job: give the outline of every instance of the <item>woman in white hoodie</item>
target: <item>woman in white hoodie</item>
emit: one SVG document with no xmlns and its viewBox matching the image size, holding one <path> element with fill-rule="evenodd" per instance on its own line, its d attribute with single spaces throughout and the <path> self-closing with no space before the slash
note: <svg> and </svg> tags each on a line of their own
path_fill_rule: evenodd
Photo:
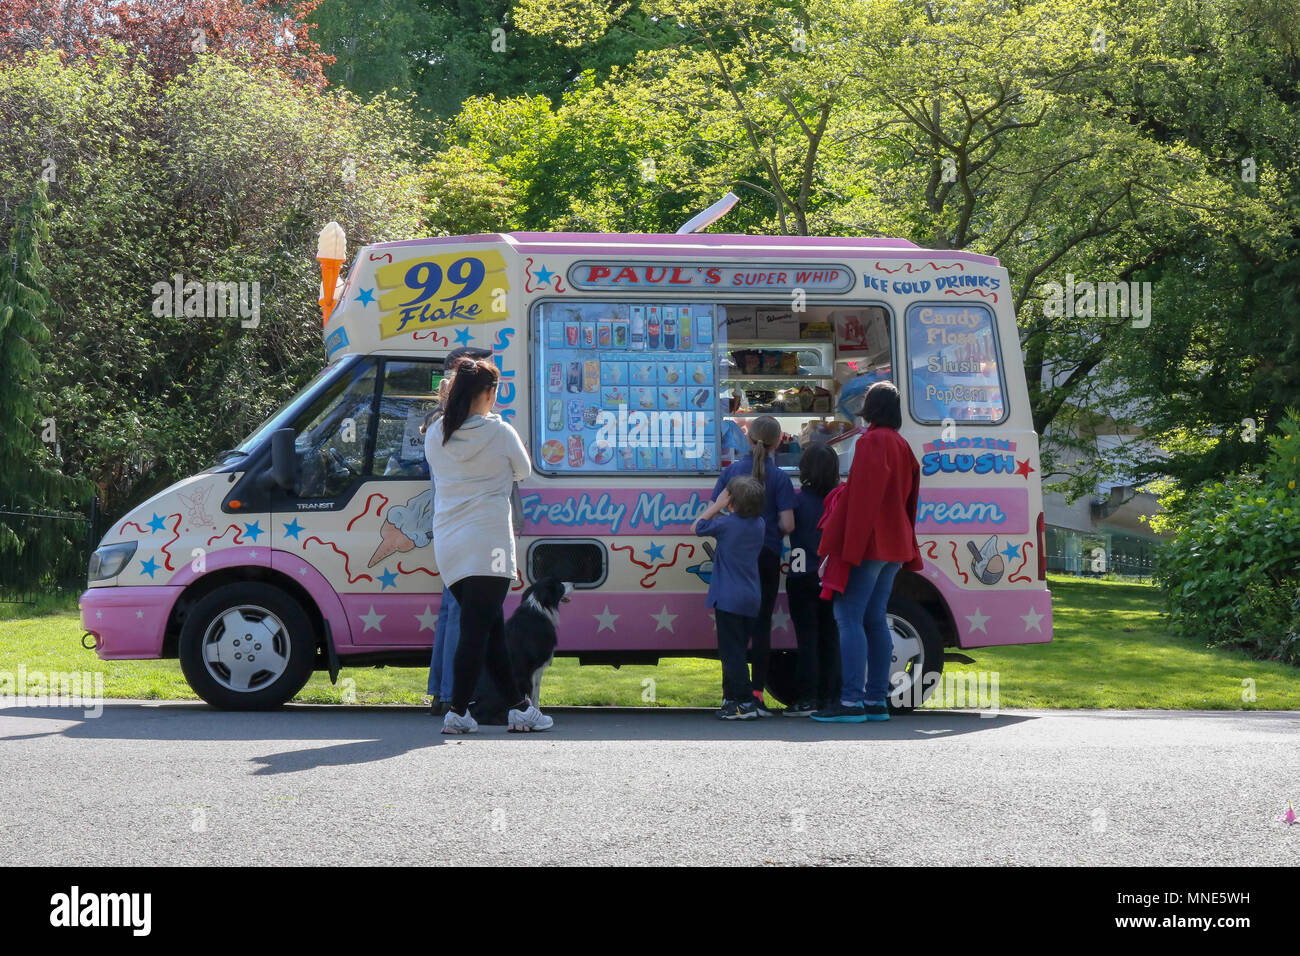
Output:
<svg viewBox="0 0 1300 956">
<path fill-rule="evenodd" d="M 524 480 L 531 472 L 531 460 L 516 430 L 492 412 L 500 374 L 492 362 L 480 359 L 458 362 L 443 417 L 425 432 L 425 454 L 436 480 L 433 510 L 433 548 L 438 569 L 461 609 L 460 640 L 455 654 L 452 707 L 444 717 L 443 734 L 470 733 L 478 728 L 467 708 L 485 664 L 505 699 L 518 702 L 508 710 L 510 731 L 544 731 L 554 725 L 516 685 L 505 641 L 503 603 L 516 576 L 515 538 L 510 500 L 513 483 Z"/>
</svg>

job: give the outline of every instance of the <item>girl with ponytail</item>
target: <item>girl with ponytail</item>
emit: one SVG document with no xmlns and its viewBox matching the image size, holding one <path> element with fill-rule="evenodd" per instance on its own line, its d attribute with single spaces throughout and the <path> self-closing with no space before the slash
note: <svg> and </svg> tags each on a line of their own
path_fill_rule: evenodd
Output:
<svg viewBox="0 0 1300 956">
<path fill-rule="evenodd" d="M 505 699 L 512 702 L 507 719 L 510 731 L 548 730 L 553 724 L 516 684 L 505 640 L 503 603 L 517 574 L 511 495 L 514 482 L 524 480 L 532 471 L 528 453 L 515 429 L 492 412 L 500 372 L 489 359 L 462 359 L 456 366 L 443 416 L 425 434 L 425 453 L 436 479 L 433 508 L 433 553 L 445 587 L 449 587 L 461 610 L 460 639 L 454 657 L 452 706 L 444 717 L 443 734 L 472 733 L 478 725 L 467 709 L 485 664 Z"/>
<path fill-rule="evenodd" d="M 772 615 L 780 584 L 780 567 L 784 536 L 794 529 L 795 490 L 791 479 L 775 464 L 774 455 L 783 435 L 779 422 L 773 416 L 760 416 L 751 421 L 748 430 L 750 453 L 723 470 L 714 487 L 713 500 L 701 517 L 706 520 L 728 507 L 731 502 L 726 489 L 732 478 L 751 477 L 764 488 L 764 539 L 755 570 L 760 583 L 761 599 L 758 616 L 750 618 L 748 639 L 752 669 L 751 689 L 759 715 L 772 717 L 774 713 L 763 705 L 763 694 L 769 668 Z"/>
</svg>

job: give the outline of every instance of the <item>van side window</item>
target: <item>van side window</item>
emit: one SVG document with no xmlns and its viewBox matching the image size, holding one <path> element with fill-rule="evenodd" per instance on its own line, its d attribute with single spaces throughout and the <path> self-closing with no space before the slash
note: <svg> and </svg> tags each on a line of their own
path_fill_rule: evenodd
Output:
<svg viewBox="0 0 1300 956">
<path fill-rule="evenodd" d="M 375 447 L 369 474 L 376 476 L 412 479 L 427 479 L 429 473 L 424 454 L 424 436 L 419 431 L 428 413 L 437 406 L 437 386 L 441 376 L 441 362 L 387 360 L 384 366 L 384 378 L 379 410 Z"/>
<path fill-rule="evenodd" d="M 299 462 L 299 477 L 296 492 L 300 498 L 332 498 L 342 493 L 359 477 L 365 474 L 368 460 L 368 446 L 376 386 L 376 365 L 368 364 L 355 375 L 340 379 L 309 408 L 296 425 L 297 435 L 295 446 Z"/>
<path fill-rule="evenodd" d="M 1006 416 L 1000 352 L 993 313 L 982 305 L 917 303 L 908 307 L 905 324 L 908 359 L 908 386 L 912 416 L 917 422 L 940 424 L 947 418 L 957 422 L 1001 422 Z"/>
</svg>

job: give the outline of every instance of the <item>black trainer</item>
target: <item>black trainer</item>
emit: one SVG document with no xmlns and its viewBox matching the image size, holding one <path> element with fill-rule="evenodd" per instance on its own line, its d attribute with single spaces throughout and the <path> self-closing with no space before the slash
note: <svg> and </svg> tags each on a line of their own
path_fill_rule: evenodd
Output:
<svg viewBox="0 0 1300 956">
<path fill-rule="evenodd" d="M 867 718 L 864 706 L 860 704 L 849 706 L 837 701 L 828 707 L 810 714 L 811 720 L 823 722 L 834 722 L 857 723 L 866 722 Z"/>
<path fill-rule="evenodd" d="M 781 714 L 786 717 L 806 717 L 820 709 L 819 705 L 815 702 L 809 701 L 800 701 L 785 709 Z"/>
<path fill-rule="evenodd" d="M 718 719 L 727 720 L 745 720 L 758 718 L 752 703 L 729 700 L 725 700 L 722 706 L 717 712 Z"/>
</svg>

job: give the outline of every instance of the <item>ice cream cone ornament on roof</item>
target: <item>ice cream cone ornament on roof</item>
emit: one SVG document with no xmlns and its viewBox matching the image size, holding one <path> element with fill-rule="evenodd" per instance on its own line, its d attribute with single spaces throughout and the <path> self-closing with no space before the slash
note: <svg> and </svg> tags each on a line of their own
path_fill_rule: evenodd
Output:
<svg viewBox="0 0 1300 956">
<path fill-rule="evenodd" d="M 339 272 L 346 253 L 346 238 L 343 228 L 335 221 L 331 221 L 322 230 L 319 236 L 317 258 L 321 265 L 322 275 L 320 305 L 323 316 L 323 322 L 327 323 L 330 314 L 337 300 Z"/>
</svg>

